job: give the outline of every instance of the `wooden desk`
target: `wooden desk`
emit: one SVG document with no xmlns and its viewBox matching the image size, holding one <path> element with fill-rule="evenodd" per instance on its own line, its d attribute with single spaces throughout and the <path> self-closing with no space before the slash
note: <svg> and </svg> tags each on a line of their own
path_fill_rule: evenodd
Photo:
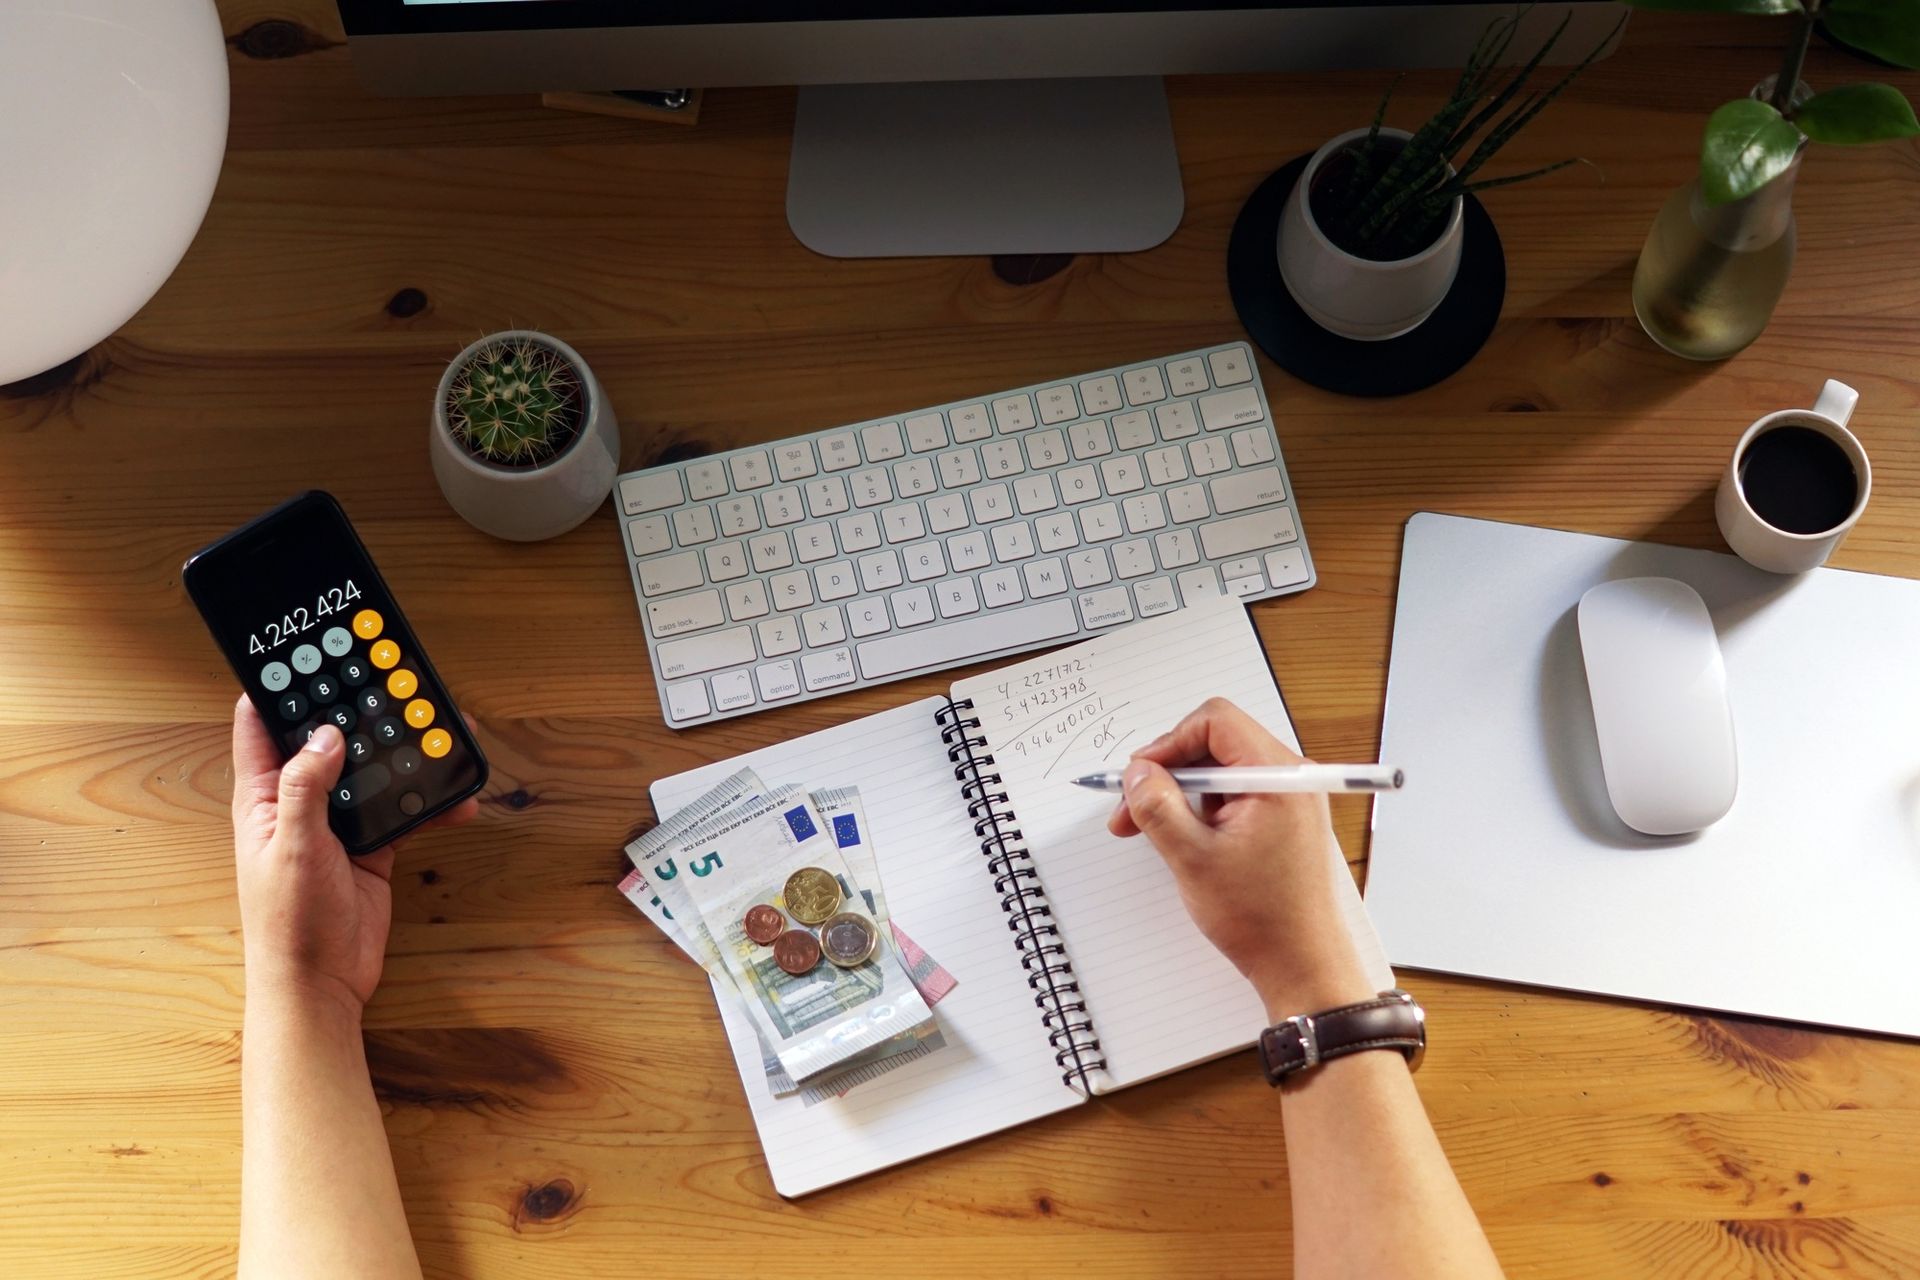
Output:
<svg viewBox="0 0 1920 1280">
<path fill-rule="evenodd" d="M 210 217 L 178 273 L 140 317 L 78 363 L 0 398 L 0 1271 L 39 1277 L 228 1275 L 237 1220 L 239 964 L 227 821 L 230 679 L 178 586 L 186 552 L 302 486 L 341 496 L 472 714 L 496 767 L 479 823 L 417 842 L 400 859 L 392 955 L 367 1033 L 411 1219 L 432 1276 L 710 1275 L 1270 1274 L 1289 1249 L 1287 1175 L 1275 1100 L 1246 1054 L 792 1205 L 772 1193 L 704 982 L 615 892 L 624 838 L 647 820 L 650 779 L 932 692 L 931 678 L 677 735 L 664 730 L 610 511 L 551 544 L 511 547 L 477 535 L 447 511 L 426 465 L 427 406 L 443 361 L 474 335 L 515 322 L 550 328 L 587 354 L 622 412 L 630 467 L 1235 337 L 1222 266 L 1232 216 L 1262 175 L 1371 112 L 1382 74 L 1182 79 L 1172 89 L 1190 205 L 1178 235 L 1150 254 L 1074 260 L 1055 272 L 977 260 L 838 262 L 794 243 L 782 216 L 791 93 L 716 91 L 694 130 L 548 112 L 526 100 L 376 101 L 359 92 L 328 0 L 223 0 L 234 70 L 231 151 Z M 1770 24 L 1638 16 L 1626 42 L 1508 150 L 1509 169 L 1582 153 L 1600 165 L 1491 195 L 1512 279 L 1502 326 L 1473 366 L 1433 391 L 1385 404 L 1335 398 L 1264 368 L 1323 579 L 1316 591 L 1254 610 L 1307 746 L 1327 758 L 1367 758 L 1376 749 L 1402 520 L 1422 507 L 1715 547 L 1710 492 L 1736 432 L 1761 410 L 1807 402 L 1829 374 L 1862 390 L 1856 424 L 1877 465 L 1874 503 L 1838 563 L 1920 576 L 1920 286 L 1912 246 L 1920 171 L 1914 146 L 1816 151 L 1800 184 L 1801 262 L 1771 330 L 1735 361 L 1699 368 L 1659 354 L 1631 320 L 1627 281 L 1649 219 L 1690 168 L 1706 111 L 1775 68 Z M 1920 1268 L 1920 1046 L 1412 975 L 1435 1032 L 1419 1085 L 1469 1193 L 1514 1277 L 1914 1275 Z M 1363 872 L 1363 806 L 1338 803 L 1342 841 Z M 1822 86 L 1866 73 L 1818 48 L 1807 75 Z M 1436 98 L 1443 76 L 1410 76 L 1396 118 Z"/>
</svg>

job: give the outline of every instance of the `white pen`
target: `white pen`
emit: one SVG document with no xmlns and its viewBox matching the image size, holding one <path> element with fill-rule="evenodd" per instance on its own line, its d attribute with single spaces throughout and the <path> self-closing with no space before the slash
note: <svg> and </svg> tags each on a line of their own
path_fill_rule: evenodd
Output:
<svg viewBox="0 0 1920 1280">
<path fill-rule="evenodd" d="M 1239 794 L 1383 792 L 1400 789 L 1405 782 L 1402 769 L 1376 764 L 1314 764 L 1234 767 L 1175 768 L 1169 772 L 1178 786 L 1188 794 Z M 1109 770 L 1072 779 L 1075 785 L 1099 791 L 1116 792 L 1123 790 L 1123 770 Z"/>
</svg>

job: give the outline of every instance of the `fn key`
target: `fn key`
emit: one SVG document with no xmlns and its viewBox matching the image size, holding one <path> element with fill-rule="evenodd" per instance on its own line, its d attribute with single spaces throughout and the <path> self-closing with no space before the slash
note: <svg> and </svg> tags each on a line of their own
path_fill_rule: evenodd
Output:
<svg viewBox="0 0 1920 1280">
<path fill-rule="evenodd" d="M 330 798 L 334 808 L 349 809 L 356 807 L 371 797 L 385 790 L 391 784 L 391 775 L 384 765 L 375 763 L 342 778 L 334 786 Z"/>
</svg>

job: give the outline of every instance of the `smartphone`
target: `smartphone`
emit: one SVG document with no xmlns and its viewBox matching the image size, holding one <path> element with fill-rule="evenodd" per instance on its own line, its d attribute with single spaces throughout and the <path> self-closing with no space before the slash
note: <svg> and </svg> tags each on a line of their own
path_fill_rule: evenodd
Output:
<svg viewBox="0 0 1920 1280">
<path fill-rule="evenodd" d="M 481 790 L 488 776 L 487 762 L 415 634 L 337 501 L 325 492 L 309 490 L 192 555 L 181 572 L 187 591 L 285 758 L 290 758 L 323 723 L 334 723 L 346 736 L 346 762 L 328 802 L 331 827 L 351 855 L 372 852 Z"/>
</svg>

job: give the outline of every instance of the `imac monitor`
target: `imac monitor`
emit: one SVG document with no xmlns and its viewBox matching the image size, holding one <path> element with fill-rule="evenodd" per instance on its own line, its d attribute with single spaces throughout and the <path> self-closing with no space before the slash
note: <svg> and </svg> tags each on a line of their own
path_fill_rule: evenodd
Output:
<svg viewBox="0 0 1920 1280">
<path fill-rule="evenodd" d="M 1127 251 L 1151 247 L 1176 229 L 1184 206 L 1162 74 L 1457 65 L 1488 22 L 1516 7 L 1484 0 L 1262 0 L 820 0 L 338 0 L 358 74 L 376 92 L 400 94 L 518 93 L 771 84 L 800 84 L 788 194 L 788 219 L 804 244 L 834 256 Z M 1606 36 L 1619 15 L 1614 0 L 1552 0 L 1531 7 L 1515 49 L 1530 49 L 1567 15 L 1573 18 L 1551 60 L 1573 62 Z M 1355 102 L 1356 120 L 1373 105 Z"/>
</svg>

